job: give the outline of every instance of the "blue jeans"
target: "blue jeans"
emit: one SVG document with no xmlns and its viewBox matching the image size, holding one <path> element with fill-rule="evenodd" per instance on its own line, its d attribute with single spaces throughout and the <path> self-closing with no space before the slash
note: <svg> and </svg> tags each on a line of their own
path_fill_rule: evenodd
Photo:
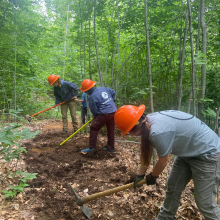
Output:
<svg viewBox="0 0 220 220">
<path fill-rule="evenodd" d="M 180 199 L 182 192 L 190 180 L 193 179 L 194 185 L 194 195 L 196 203 L 201 213 L 202 213 L 206 220 L 220 220 L 220 210 L 218 206 L 215 201 L 220 180 L 220 153 L 215 155 L 192 157 L 176 157 L 169 176 L 167 184 L 167 189 L 165 199 L 157 218 L 159 220 L 173 220 L 179 205 Z"/>
</svg>

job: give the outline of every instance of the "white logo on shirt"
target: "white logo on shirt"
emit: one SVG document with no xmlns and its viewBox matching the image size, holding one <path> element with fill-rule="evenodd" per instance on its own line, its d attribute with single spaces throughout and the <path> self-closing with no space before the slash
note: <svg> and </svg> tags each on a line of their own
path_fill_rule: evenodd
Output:
<svg viewBox="0 0 220 220">
<path fill-rule="evenodd" d="M 108 98 L 108 94 L 106 92 L 102 92 L 102 96 L 105 100 L 106 99 Z"/>
</svg>

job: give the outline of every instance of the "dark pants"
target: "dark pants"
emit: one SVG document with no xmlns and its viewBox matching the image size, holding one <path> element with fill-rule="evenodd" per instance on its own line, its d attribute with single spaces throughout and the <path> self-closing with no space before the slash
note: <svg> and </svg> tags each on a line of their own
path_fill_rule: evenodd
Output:
<svg viewBox="0 0 220 220">
<path fill-rule="evenodd" d="M 107 136 L 108 138 L 107 147 L 109 150 L 113 150 L 114 148 L 114 132 L 115 126 L 114 117 L 114 113 L 110 113 L 108 114 L 101 114 L 95 117 L 92 122 L 90 128 L 90 135 L 89 148 L 93 149 L 94 148 L 96 147 L 97 138 L 99 130 L 105 125 L 106 125 L 107 129 Z"/>
<path fill-rule="evenodd" d="M 85 118 L 87 114 L 87 107 L 82 107 L 81 112 L 82 123 L 85 124 Z"/>
</svg>

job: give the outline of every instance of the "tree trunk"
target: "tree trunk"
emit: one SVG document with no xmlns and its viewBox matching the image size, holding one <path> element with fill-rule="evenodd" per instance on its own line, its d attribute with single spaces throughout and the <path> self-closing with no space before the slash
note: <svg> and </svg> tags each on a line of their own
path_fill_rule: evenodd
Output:
<svg viewBox="0 0 220 220">
<path fill-rule="evenodd" d="M 205 56 L 206 55 L 207 37 L 207 27 L 205 21 L 205 0 L 200 0 L 201 18 L 200 16 L 201 21 L 202 37 L 202 52 Z M 205 98 L 206 80 L 206 64 L 202 64 L 201 67 L 201 93 L 200 98 L 203 99 Z M 204 105 L 204 103 L 201 99 L 198 106 L 198 116 L 203 122 L 204 118 L 204 117 L 202 113 Z M 203 58 L 204 60 L 206 59 L 204 58 Z"/>
<path fill-rule="evenodd" d="M 80 37 L 79 35 L 80 43 L 79 42 L 80 50 L 80 66 L 81 70 L 82 82 L 84 79 L 83 73 L 82 62 L 82 20 L 81 11 L 81 7 L 80 0 L 79 0 L 79 4 L 80 16 Z"/>
<path fill-rule="evenodd" d="M 193 100 L 193 115 L 196 116 L 196 112 L 195 97 L 195 87 L 194 83 L 195 77 L 195 72 L 194 67 L 195 69 L 194 60 L 194 49 L 193 42 L 192 25 L 191 8 L 190 0 L 187 0 L 188 9 L 189 21 L 190 38 L 191 52 L 191 59 L 192 69 L 191 67 L 192 73 L 191 73 L 192 75 L 191 88 Z"/>
<path fill-rule="evenodd" d="M 191 86 L 190 92 L 189 101 L 188 102 L 187 113 L 190 114 L 190 108 L 192 96 L 192 88 Z"/>
<path fill-rule="evenodd" d="M 96 0 L 94 0 L 94 36 L 95 42 L 96 52 L 97 64 L 99 76 L 100 81 L 100 85 L 103 86 L 102 79 L 101 71 L 100 70 L 99 57 L 97 44 L 96 31 Z"/>
<path fill-rule="evenodd" d="M 200 10 L 201 5 L 199 3 L 198 16 L 198 30 L 196 42 L 195 54 L 197 57 L 198 53 L 199 47 L 200 38 L 201 20 L 201 8 Z M 199 90 L 198 78 L 196 73 L 197 65 L 195 61 L 194 66 L 195 66 L 194 69 L 195 72 L 194 73 L 196 84 L 196 88 L 197 88 L 195 92 L 197 105 L 196 106 L 196 116 L 198 116 L 198 88 Z"/>
<path fill-rule="evenodd" d="M 63 71 L 63 79 L 64 81 L 65 68 L 66 54 L 66 40 L 68 29 L 68 16 L 69 10 L 69 6 L 68 4 L 67 11 L 67 15 L 66 30 L 65 34 L 64 47 L 64 56 Z"/>
<path fill-rule="evenodd" d="M 180 64 L 179 71 L 180 71 L 179 88 L 178 102 L 178 106 L 177 109 L 180 110 L 181 110 L 182 93 L 182 83 L 184 68 L 185 52 L 186 43 L 187 35 L 187 29 L 188 17 L 188 13 L 186 13 L 185 28 L 184 37 L 182 51 L 181 49 Z"/>
<path fill-rule="evenodd" d="M 147 9 L 148 11 L 147 4 L 147 0 L 144 0 L 145 6 L 145 20 L 146 36 L 147 49 L 148 65 L 148 69 L 149 79 L 150 95 L 150 100 L 151 112 L 154 112 L 153 99 L 153 93 L 152 80 L 151 63 L 150 45 L 149 40 L 149 36 L 148 19 L 148 14 Z"/>
<path fill-rule="evenodd" d="M 125 17 L 127 13 L 127 8 L 128 10 L 129 3 L 128 3 L 125 14 L 124 15 L 123 20 L 120 26 L 120 23 L 119 26 L 119 30 L 117 38 L 115 47 L 113 57 L 113 63 L 111 73 L 111 79 L 112 77 L 111 82 L 111 86 L 113 89 L 114 80 L 116 80 L 118 76 L 118 68 L 116 72 L 117 72 L 115 78 L 113 78 L 114 67 L 115 55 L 115 54 L 117 50 L 118 47 L 119 49 L 120 45 L 119 41 L 120 39 L 120 34 L 121 30 Z M 119 10 L 118 12 L 118 20 L 119 18 Z M 117 2 L 117 9 L 118 7 L 118 0 Z M 118 55 L 119 57 L 119 54 Z M 116 92 L 117 94 L 117 91 Z"/>
<path fill-rule="evenodd" d="M 151 112 L 154 112 L 153 99 L 153 95 L 152 80 L 151 63 L 150 45 L 149 40 L 149 36 L 148 19 L 148 15 L 147 0 L 144 0 L 145 8 L 145 20 L 146 36 L 147 50 L 148 66 L 149 81 L 150 93 L 150 100 Z M 156 162 L 156 151 L 154 147 L 153 154 L 153 166 L 155 166 Z"/>
<path fill-rule="evenodd" d="M 16 100 L 16 69 L 17 65 L 16 67 L 17 61 L 17 22 L 16 18 L 17 20 L 16 15 L 16 7 L 14 7 L 15 24 L 15 62 L 14 77 L 14 110 L 16 110 L 16 103 L 17 105 Z"/>
<path fill-rule="evenodd" d="M 118 40 L 118 54 L 117 67 L 117 71 L 115 72 L 118 72 L 118 68 L 120 55 L 120 34 L 122 26 L 124 22 L 125 16 L 126 16 L 129 5 L 129 3 L 128 3 L 124 17 L 121 25 L 120 26 L 119 15 L 119 10 L 118 13 L 118 25 L 119 29 Z M 115 98 L 117 97 L 118 89 L 118 74 L 116 74 L 116 78 L 115 93 Z M 117 2 L 117 6 L 118 8 L 118 4 Z"/>
<path fill-rule="evenodd" d="M 207 40 L 207 26 L 212 16 L 213 11 L 216 3 L 216 0 L 212 9 L 212 12 L 208 21 L 206 25 L 205 20 L 205 0 L 200 0 L 200 8 L 201 12 L 200 14 L 202 34 L 202 53 L 206 56 Z M 206 80 L 206 63 L 205 63 L 201 65 L 201 93 L 200 98 L 203 99 L 205 98 Z M 201 121 L 202 119 L 203 121 L 204 117 L 202 113 L 203 112 L 204 102 L 203 100 L 200 100 L 198 107 L 198 117 L 199 117 Z M 202 58 L 205 62 L 206 61 L 206 57 L 204 57 Z"/>
<path fill-rule="evenodd" d="M 3 23 L 5 19 L 6 15 L 6 13 L 10 4 L 10 2 L 8 2 L 8 4 L 3 13 L 2 12 L 3 16 L 2 14 L 2 19 L 0 25 L 0 30 L 2 26 L 3 28 Z M 6 0 L 6 2 L 7 2 L 7 1 Z"/>
<path fill-rule="evenodd" d="M 90 40 L 91 36 L 90 34 L 91 34 L 90 22 L 91 23 L 89 18 L 89 76 L 92 81 L 92 77 L 91 64 L 91 38 Z"/>
<path fill-rule="evenodd" d="M 105 81 L 104 85 L 107 86 L 107 74 L 108 60 L 108 53 L 109 39 L 111 25 L 114 11 L 114 2 L 113 4 L 113 9 L 111 17 L 111 20 L 109 24 L 108 31 L 107 44 L 106 59 L 106 70 L 105 77 Z"/>
<path fill-rule="evenodd" d="M 84 49 L 83 47 L 84 53 L 84 64 L 83 77 L 84 75 L 83 79 L 84 81 L 85 74 L 85 70 L 86 66 L 85 68 L 86 64 L 86 59 L 85 46 L 86 30 L 86 22 L 85 24 L 85 28 L 84 41 Z"/>
</svg>

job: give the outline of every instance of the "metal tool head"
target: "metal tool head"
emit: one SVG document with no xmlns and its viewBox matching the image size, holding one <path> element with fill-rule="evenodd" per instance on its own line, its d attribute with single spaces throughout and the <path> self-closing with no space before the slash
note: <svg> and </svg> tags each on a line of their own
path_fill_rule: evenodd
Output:
<svg viewBox="0 0 220 220">
<path fill-rule="evenodd" d="M 26 119 L 30 122 L 31 122 L 31 117 L 28 115 L 26 115 Z"/>
<path fill-rule="evenodd" d="M 91 215 L 94 213 L 88 209 L 82 202 L 80 197 L 76 192 L 72 186 L 73 185 L 69 184 L 74 194 L 76 202 L 77 205 L 81 207 L 82 212 L 90 219 L 91 219 Z"/>
</svg>

